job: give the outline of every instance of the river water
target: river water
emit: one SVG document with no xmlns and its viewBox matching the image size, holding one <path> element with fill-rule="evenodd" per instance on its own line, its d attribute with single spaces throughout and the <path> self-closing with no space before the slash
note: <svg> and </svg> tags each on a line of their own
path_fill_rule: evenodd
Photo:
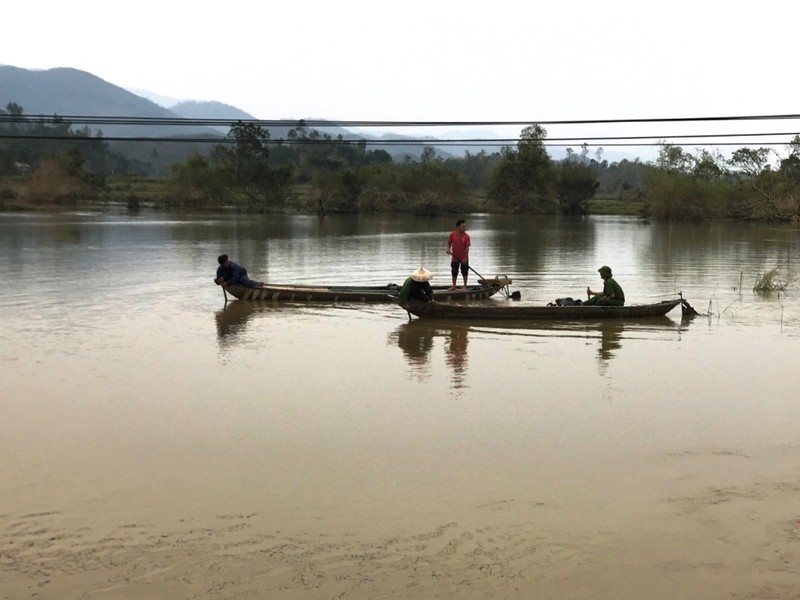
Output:
<svg viewBox="0 0 800 600">
<path fill-rule="evenodd" d="M 678 309 L 663 319 L 634 323 L 501 324 L 411 321 L 396 305 L 227 303 L 213 282 L 217 255 L 226 252 L 255 278 L 275 283 L 398 284 L 421 264 L 435 273 L 434 283 L 450 282 L 446 240 L 455 220 L 394 217 L 226 216 L 76 212 L 54 215 L 0 214 L 0 275 L 7 284 L 0 298 L 0 485 L 0 564 L 11 586 L 2 598 L 129 597 L 219 597 L 358 598 L 471 597 L 632 598 L 788 598 L 800 595 L 800 420 L 796 368 L 800 354 L 800 294 L 795 283 L 782 293 L 753 293 L 757 275 L 776 267 L 789 280 L 800 258 L 800 231 L 796 226 L 746 223 L 661 224 L 630 218 L 527 218 L 471 215 L 472 267 L 483 276 L 507 275 L 526 304 L 540 304 L 602 286 L 596 269 L 608 263 L 631 303 L 653 302 L 681 292 L 702 315 L 686 321 Z"/>
</svg>

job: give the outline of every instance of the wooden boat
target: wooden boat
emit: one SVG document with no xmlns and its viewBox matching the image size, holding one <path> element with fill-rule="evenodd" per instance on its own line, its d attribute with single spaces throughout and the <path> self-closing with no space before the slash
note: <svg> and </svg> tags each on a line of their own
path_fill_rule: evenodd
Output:
<svg viewBox="0 0 800 600">
<path fill-rule="evenodd" d="M 468 305 L 454 304 L 438 302 L 432 303 L 417 301 L 411 301 L 408 312 L 421 318 L 432 319 L 485 320 L 514 320 L 518 321 L 535 320 L 589 320 L 612 319 L 635 319 L 664 316 L 678 305 L 682 305 L 685 312 L 689 310 L 695 312 L 685 300 L 679 298 L 651 304 L 636 304 L 624 306 L 603 306 L 593 305 L 563 306 L 526 306 L 491 303 Z"/>
<path fill-rule="evenodd" d="M 225 292 L 239 299 L 296 302 L 318 301 L 329 302 L 397 302 L 401 287 L 395 284 L 390 284 L 383 286 L 323 286 L 301 285 L 276 285 L 267 284 L 259 288 L 250 288 L 240 285 L 232 285 L 224 288 Z M 489 298 L 511 283 L 510 278 L 483 279 L 481 284 L 452 290 L 445 286 L 432 286 L 436 300 L 453 301 L 481 300 Z"/>
</svg>

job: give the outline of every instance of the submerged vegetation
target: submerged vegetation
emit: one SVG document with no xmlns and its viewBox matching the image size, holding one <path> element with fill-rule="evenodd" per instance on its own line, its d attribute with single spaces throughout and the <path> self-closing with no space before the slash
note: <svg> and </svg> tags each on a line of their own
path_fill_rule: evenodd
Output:
<svg viewBox="0 0 800 600">
<path fill-rule="evenodd" d="M 796 277 L 787 271 L 779 268 L 774 268 L 757 275 L 755 283 L 752 290 L 757 293 L 784 292 L 796 281 Z"/>
<path fill-rule="evenodd" d="M 0 209 L 30 209 L 69 206 L 81 203 L 123 203 L 133 209 L 143 206 L 205 210 L 233 209 L 245 212 L 296 211 L 312 214 L 402 212 L 423 215 L 476 212 L 579 215 L 590 213 L 639 215 L 661 220 L 755 219 L 764 220 L 800 220 L 800 136 L 796 136 L 783 156 L 765 148 L 736 150 L 729 160 L 704 150 L 696 156 L 677 146 L 662 143 L 655 163 L 603 161 L 601 149 L 591 158 L 585 144 L 579 153 L 568 150 L 566 159 L 555 162 L 546 150 L 547 131 L 536 123 L 524 128 L 516 145 L 493 152 L 466 153 L 463 157 L 441 156 L 429 145 L 418 156 L 406 155 L 399 159 L 382 149 L 371 149 L 365 140 L 347 140 L 322 133 L 300 122 L 281 139 L 273 140 L 268 130 L 254 123 L 234 122 L 225 139 L 172 165 L 169 176 L 151 177 L 139 159 L 127 158 L 86 128 L 74 130 L 68 122 L 56 117 L 42 121 L 26 118 L 18 105 L 10 103 L 4 112 L 12 118 L 0 120 Z"/>
</svg>

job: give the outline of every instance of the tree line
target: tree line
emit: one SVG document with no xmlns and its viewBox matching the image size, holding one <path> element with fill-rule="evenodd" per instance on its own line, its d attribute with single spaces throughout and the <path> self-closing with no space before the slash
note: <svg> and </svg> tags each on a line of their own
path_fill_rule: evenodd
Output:
<svg viewBox="0 0 800 600">
<path fill-rule="evenodd" d="M 584 214 L 595 195 L 639 202 L 645 215 L 660 219 L 798 219 L 800 215 L 800 135 L 794 138 L 783 157 L 766 148 L 736 150 L 729 159 L 704 150 L 694 155 L 678 146 L 662 143 L 655 163 L 602 161 L 602 149 L 590 158 L 585 144 L 579 154 L 569 149 L 565 160 L 554 161 L 546 149 L 547 130 L 535 123 L 523 129 L 515 146 L 507 146 L 496 152 L 467 153 L 462 157 L 438 156 L 433 147 L 426 147 L 419 157 L 407 155 L 398 161 L 383 149 L 370 149 L 365 140 L 346 140 L 308 128 L 302 120 L 282 139 L 272 140 L 268 130 L 254 123 L 234 122 L 226 138 L 205 153 L 195 152 L 186 160 L 173 165 L 170 175 L 158 181 L 162 192 L 156 202 L 163 207 L 212 210 L 225 209 L 258 212 L 293 210 L 316 214 L 398 212 L 427 215 L 481 211 L 526 214 Z M 73 129 L 67 121 L 56 117 L 45 121 L 25 119 L 22 107 L 12 103 L 5 108 L 16 120 L 0 122 L 0 202 L 20 198 L 31 203 L 52 204 L 108 199 L 107 177 L 138 171 L 142 166 L 111 149 L 98 131 L 93 137 L 89 128 Z"/>
</svg>

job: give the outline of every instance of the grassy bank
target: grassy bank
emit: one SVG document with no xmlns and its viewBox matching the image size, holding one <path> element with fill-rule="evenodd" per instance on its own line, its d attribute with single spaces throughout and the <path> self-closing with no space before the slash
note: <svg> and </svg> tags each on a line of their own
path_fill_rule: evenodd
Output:
<svg viewBox="0 0 800 600">
<path fill-rule="evenodd" d="M 587 202 L 587 214 L 598 215 L 642 216 L 646 210 L 646 204 L 642 199 L 622 198 L 604 197 L 602 198 L 593 198 Z"/>
<path fill-rule="evenodd" d="M 27 198 L 23 177 L 7 177 L 0 181 L 0 210 L 45 210 L 65 208 L 65 204 L 76 205 L 84 205 L 88 202 L 94 205 L 103 204 L 126 205 L 131 208 L 150 206 L 161 207 L 169 204 L 170 192 L 168 179 L 131 175 L 107 177 L 105 187 L 99 195 L 89 200 L 77 200 L 72 203 L 31 201 Z M 645 204 L 642 200 L 630 198 L 598 197 L 587 202 L 587 213 L 595 215 L 613 215 L 640 216 L 644 212 Z M 312 188 L 308 183 L 293 187 L 294 204 L 286 209 L 307 210 L 314 205 Z M 469 202 L 482 212 L 492 212 L 484 190 L 469 193 Z"/>
</svg>

